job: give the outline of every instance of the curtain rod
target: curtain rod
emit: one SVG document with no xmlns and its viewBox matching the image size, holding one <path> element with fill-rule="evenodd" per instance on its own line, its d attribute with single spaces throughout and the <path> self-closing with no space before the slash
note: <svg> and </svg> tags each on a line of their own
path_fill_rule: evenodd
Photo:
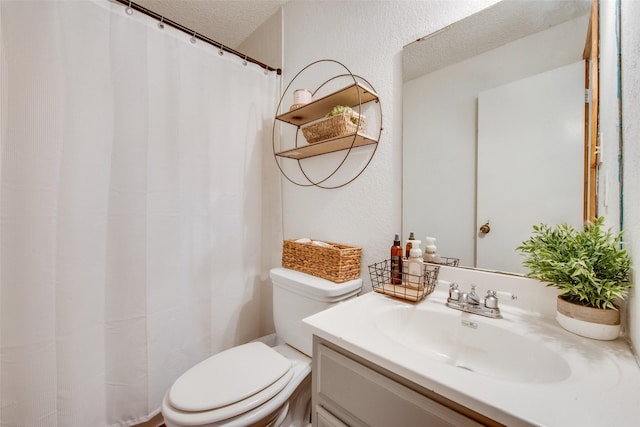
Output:
<svg viewBox="0 0 640 427">
<path fill-rule="evenodd" d="M 159 21 L 159 23 L 163 23 L 181 31 L 189 35 L 212 45 L 226 52 L 236 55 L 246 61 L 259 65 L 260 67 L 270 71 L 276 71 L 278 75 L 282 75 L 282 70 L 279 68 L 274 68 L 229 47 L 225 46 L 221 43 L 201 34 L 167 18 L 138 4 L 128 0 L 112 0 L 134 10 L 138 11 Z"/>
</svg>

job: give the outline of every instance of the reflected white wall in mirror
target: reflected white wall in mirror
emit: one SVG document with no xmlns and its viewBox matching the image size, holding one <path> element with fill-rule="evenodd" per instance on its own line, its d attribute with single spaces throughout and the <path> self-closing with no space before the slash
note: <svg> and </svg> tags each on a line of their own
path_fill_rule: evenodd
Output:
<svg viewBox="0 0 640 427">
<path fill-rule="evenodd" d="M 506 0 L 478 14 L 457 23 L 434 36 L 407 46 L 403 53 L 403 63 L 406 67 L 403 97 L 403 237 L 413 231 L 420 240 L 427 235 L 437 237 L 440 255 L 460 258 L 460 265 L 518 272 L 522 272 L 518 261 L 507 266 L 491 259 L 500 260 L 505 257 L 494 248 L 491 254 L 483 253 L 483 265 L 477 265 L 476 244 L 479 238 L 478 228 L 489 218 L 477 218 L 477 175 L 478 96 L 482 92 L 580 61 L 586 38 L 590 1 L 544 1 L 517 2 Z M 415 70 L 417 52 L 431 43 L 441 46 L 429 55 L 440 68 L 421 75 Z M 440 63 L 437 57 L 447 51 L 441 47 L 449 45 L 456 50 L 456 39 L 467 44 L 477 43 L 477 49 L 467 45 L 462 60 L 449 52 L 445 55 L 456 63 Z M 574 212 L 559 212 L 554 221 L 569 222 L 579 226 L 582 221 L 582 207 L 578 205 Z M 464 37 L 476 37 L 498 38 L 492 44 Z M 525 226 L 522 241 L 529 235 L 532 223 Z M 514 253 L 514 247 L 502 247 L 502 251 Z M 554 12 L 546 8 L 552 5 L 561 7 Z M 546 165 L 539 165 L 539 173 L 544 174 Z M 493 231 L 502 224 L 491 223 Z M 537 4 L 545 7 L 522 9 Z M 497 159 L 503 162 L 510 162 L 509 157 Z M 528 23 L 517 22 L 524 16 Z M 524 28 L 533 34 L 522 34 Z M 584 123 L 582 116 L 577 124 Z"/>
</svg>

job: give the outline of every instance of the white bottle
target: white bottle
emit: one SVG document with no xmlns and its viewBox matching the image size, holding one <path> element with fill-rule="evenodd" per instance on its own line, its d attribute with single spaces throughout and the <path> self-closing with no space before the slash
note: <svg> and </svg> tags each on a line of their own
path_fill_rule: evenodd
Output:
<svg viewBox="0 0 640 427">
<path fill-rule="evenodd" d="M 410 251 L 410 255 L 407 261 L 406 285 L 411 288 L 416 289 L 422 289 L 424 286 L 424 262 L 422 256 L 422 251 L 420 247 L 421 241 L 415 239 L 412 243 L 412 247 Z"/>
<path fill-rule="evenodd" d="M 437 238 L 431 237 L 426 237 L 426 242 L 424 260 L 427 262 L 436 263 L 440 263 L 441 259 L 437 252 L 437 248 L 435 244 Z"/>
</svg>

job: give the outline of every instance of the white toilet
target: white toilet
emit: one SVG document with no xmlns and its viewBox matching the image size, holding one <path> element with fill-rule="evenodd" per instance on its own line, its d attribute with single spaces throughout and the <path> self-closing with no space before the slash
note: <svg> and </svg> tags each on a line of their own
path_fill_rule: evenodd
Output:
<svg viewBox="0 0 640 427">
<path fill-rule="evenodd" d="M 164 397 L 161 410 L 167 427 L 204 426 L 307 426 L 310 421 L 312 335 L 302 326 L 302 319 L 357 295 L 362 285 L 362 280 L 358 279 L 339 284 L 303 273 L 283 268 L 273 268 L 270 273 L 273 286 L 273 312 L 276 335 L 283 344 L 270 347 L 260 342 L 252 342 L 223 351 L 201 362 L 184 373 L 172 386 Z"/>
</svg>

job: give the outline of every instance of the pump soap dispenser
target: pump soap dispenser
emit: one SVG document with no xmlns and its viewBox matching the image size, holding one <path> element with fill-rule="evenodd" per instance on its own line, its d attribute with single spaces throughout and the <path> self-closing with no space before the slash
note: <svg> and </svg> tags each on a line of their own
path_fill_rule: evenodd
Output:
<svg viewBox="0 0 640 427">
<path fill-rule="evenodd" d="M 421 242 L 420 240 L 414 240 L 412 243 L 412 247 L 410 251 L 410 256 L 407 262 L 407 272 L 406 276 L 407 280 L 407 286 L 414 289 L 424 289 L 424 263 L 420 246 Z"/>
<path fill-rule="evenodd" d="M 426 237 L 426 242 L 424 260 L 431 263 L 441 263 L 441 258 L 437 252 L 437 248 L 435 244 L 437 238 L 431 237 Z"/>
</svg>

